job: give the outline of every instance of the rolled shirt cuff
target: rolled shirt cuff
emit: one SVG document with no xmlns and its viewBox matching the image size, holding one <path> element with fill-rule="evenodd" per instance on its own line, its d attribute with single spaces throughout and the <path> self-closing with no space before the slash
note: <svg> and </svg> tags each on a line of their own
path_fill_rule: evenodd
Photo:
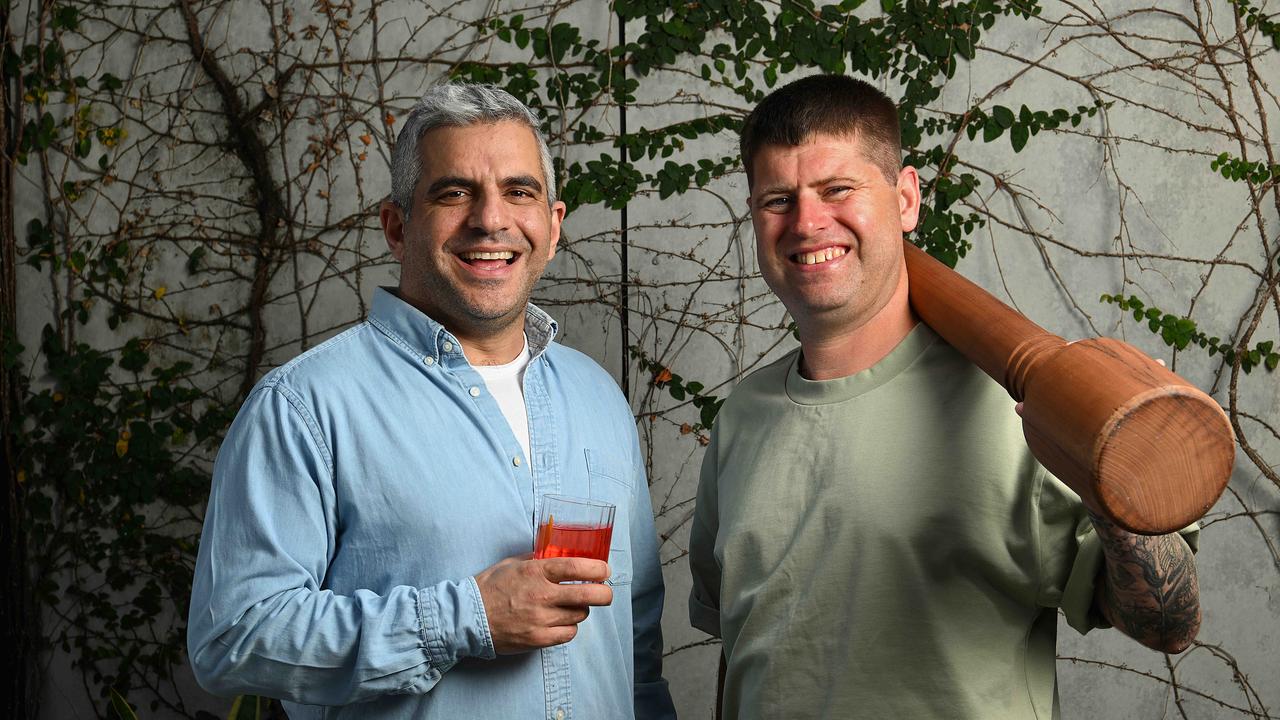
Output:
<svg viewBox="0 0 1280 720">
<path fill-rule="evenodd" d="M 432 665 L 441 672 L 448 670 L 463 657 L 475 657 L 490 659 L 496 657 L 486 613 L 478 586 L 470 576 L 461 582 L 446 581 L 431 587 L 419 589 L 418 598 L 421 638 Z"/>
</svg>

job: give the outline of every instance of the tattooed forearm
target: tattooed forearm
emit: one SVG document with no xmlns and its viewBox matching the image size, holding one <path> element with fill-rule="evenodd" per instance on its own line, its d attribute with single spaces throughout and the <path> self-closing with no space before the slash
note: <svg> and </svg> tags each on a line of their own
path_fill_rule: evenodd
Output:
<svg viewBox="0 0 1280 720">
<path fill-rule="evenodd" d="M 1144 536 L 1130 533 L 1094 514 L 1092 520 L 1102 542 L 1105 564 L 1099 578 L 1096 601 L 1103 615 L 1113 626 L 1147 646 L 1163 652 L 1179 653 L 1190 645 L 1198 631 L 1201 619 L 1197 575 L 1192 552 L 1180 535 Z"/>
</svg>

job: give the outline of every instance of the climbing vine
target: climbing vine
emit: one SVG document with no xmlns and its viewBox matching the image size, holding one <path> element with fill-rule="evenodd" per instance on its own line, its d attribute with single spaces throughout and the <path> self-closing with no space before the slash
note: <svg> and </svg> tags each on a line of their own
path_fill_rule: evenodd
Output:
<svg viewBox="0 0 1280 720">
<path fill-rule="evenodd" d="M 1248 522 L 1280 580 L 1274 518 L 1280 496 L 1273 384 L 1280 324 L 1277 254 L 1280 190 L 1274 80 L 1280 41 L 1274 7 L 1249 0 L 1182 0 L 1110 12 L 1075 0 L 614 1 L 610 6 L 569 0 L 405 7 L 387 0 L 7 2 L 4 8 L 4 288 L 17 308 L 4 317 L 5 471 L 16 532 L 8 549 L 23 568 L 6 593 L 32 600 L 5 617 L 26 643 L 27 669 L 38 675 L 54 656 L 70 659 L 97 711 L 107 713 L 109 694 L 156 716 L 197 717 L 211 701 L 182 690 L 186 604 L 213 455 L 240 402 L 263 372 L 363 318 L 373 287 L 395 278 L 375 214 L 388 185 L 386 165 L 399 120 L 429 83 L 448 78 L 499 84 L 535 110 L 552 145 L 561 196 L 571 208 L 559 254 L 534 299 L 564 318 L 565 341 L 589 350 L 625 380 L 648 454 L 664 563 L 680 573 L 698 461 L 719 409 L 736 379 L 794 345 L 791 322 L 753 265 L 736 135 L 747 112 L 774 86 L 817 70 L 865 77 L 899 98 L 905 161 L 920 169 L 925 202 L 913 241 L 960 270 L 986 268 L 990 286 L 1015 304 L 1051 302 L 1058 332 L 1125 335 L 1216 395 L 1233 421 L 1249 476 L 1267 480 L 1265 493 L 1231 493 L 1233 505 L 1205 522 Z M 1168 669 L 1147 673 L 1177 693 L 1184 716 L 1196 717 L 1196 692 L 1241 716 L 1270 717 L 1260 695 L 1227 649 L 1199 651 L 1235 668 L 1234 682 L 1212 686 Z M 1186 234 L 1152 207 L 1208 202 L 1221 220 Z M 1147 152 L 1189 174 L 1174 201 L 1166 178 L 1135 169 Z M 35 716 L 41 682 L 24 671 L 12 716 Z M 1082 216 L 1058 186 L 1089 197 L 1095 216 Z M 671 655 L 698 652 L 700 642 L 672 643 Z"/>
</svg>

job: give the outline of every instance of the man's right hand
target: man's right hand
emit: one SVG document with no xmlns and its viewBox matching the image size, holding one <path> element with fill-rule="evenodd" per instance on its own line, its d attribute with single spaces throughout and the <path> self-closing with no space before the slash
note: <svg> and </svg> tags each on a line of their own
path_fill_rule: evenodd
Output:
<svg viewBox="0 0 1280 720">
<path fill-rule="evenodd" d="M 512 654 L 565 643 L 577 634 L 577 625 L 588 617 L 590 606 L 606 606 L 612 602 L 612 589 L 603 583 L 609 576 L 609 566 L 603 561 L 584 558 L 553 558 L 537 560 L 529 554 L 503 560 L 474 576 L 485 608 L 495 653 Z M 586 581 L 581 584 L 558 584 L 566 581 Z"/>
</svg>

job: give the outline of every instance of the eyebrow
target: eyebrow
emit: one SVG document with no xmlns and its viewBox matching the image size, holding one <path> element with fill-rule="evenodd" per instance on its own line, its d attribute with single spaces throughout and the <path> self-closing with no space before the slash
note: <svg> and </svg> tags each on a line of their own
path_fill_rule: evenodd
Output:
<svg viewBox="0 0 1280 720">
<path fill-rule="evenodd" d="M 856 183 L 860 181 L 857 178 L 845 175 L 836 175 L 818 180 L 810 184 L 809 187 L 818 187 L 831 184 L 837 182 Z"/>
<path fill-rule="evenodd" d="M 478 186 L 475 182 L 459 176 L 445 176 L 438 179 L 427 188 L 427 194 L 432 195 L 446 188 L 454 187 L 473 190 Z"/>
<path fill-rule="evenodd" d="M 833 175 L 809 183 L 804 187 L 819 187 L 837 182 L 858 183 L 858 179 L 854 177 L 843 175 Z M 759 191 L 759 195 L 782 194 L 788 194 L 795 191 L 794 186 L 787 184 L 777 184 L 764 187 Z"/>
<path fill-rule="evenodd" d="M 788 193 L 792 191 L 792 187 L 787 185 L 777 184 L 759 188 L 758 195 L 766 195 L 784 193 Z"/>
<path fill-rule="evenodd" d="M 527 188 L 536 192 L 541 193 L 543 189 L 541 182 L 536 178 L 530 175 L 521 175 L 504 178 L 502 184 L 507 187 L 514 186 Z"/>
</svg>

